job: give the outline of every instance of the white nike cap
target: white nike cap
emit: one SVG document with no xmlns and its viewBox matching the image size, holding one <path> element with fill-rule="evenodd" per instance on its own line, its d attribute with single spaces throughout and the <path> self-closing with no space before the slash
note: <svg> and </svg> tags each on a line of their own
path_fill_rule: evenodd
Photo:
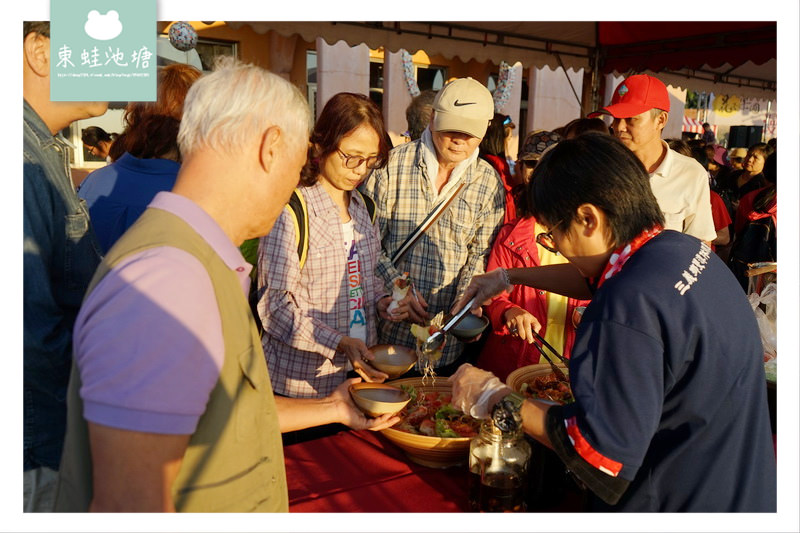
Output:
<svg viewBox="0 0 800 533">
<path fill-rule="evenodd" d="M 470 77 L 455 79 L 443 87 L 438 93 L 432 107 L 435 112 L 431 126 L 432 131 L 453 131 L 465 133 L 474 137 L 481 138 L 485 135 L 488 125 L 494 114 L 494 104 L 492 96 L 488 89 L 479 82 Z"/>
</svg>

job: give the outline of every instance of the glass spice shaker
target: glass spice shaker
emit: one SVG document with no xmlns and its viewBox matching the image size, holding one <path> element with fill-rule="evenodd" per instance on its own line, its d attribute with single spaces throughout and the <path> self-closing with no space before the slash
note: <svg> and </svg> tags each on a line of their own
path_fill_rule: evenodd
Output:
<svg viewBox="0 0 800 533">
<path fill-rule="evenodd" d="M 502 432 L 490 418 L 482 423 L 479 435 L 471 440 L 469 460 L 469 496 L 470 510 L 484 512 L 524 512 L 526 508 L 527 468 L 531 453 L 531 447 L 523 436 L 522 429 L 518 427 L 509 432 Z"/>
</svg>

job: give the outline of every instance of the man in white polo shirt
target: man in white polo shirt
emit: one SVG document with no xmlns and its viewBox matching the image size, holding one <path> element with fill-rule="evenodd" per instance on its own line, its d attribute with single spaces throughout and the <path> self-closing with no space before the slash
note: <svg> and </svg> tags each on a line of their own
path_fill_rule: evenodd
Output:
<svg viewBox="0 0 800 533">
<path fill-rule="evenodd" d="M 614 92 L 611 104 L 589 115 L 590 118 L 605 114 L 613 116 L 612 128 L 614 135 L 638 157 L 648 171 L 652 190 L 665 217 L 665 228 L 689 234 L 709 243 L 716 238 L 711 210 L 708 174 L 699 163 L 670 149 L 661 138 L 661 133 L 667 122 L 670 105 L 668 92 L 663 82 L 649 75 L 633 75 L 621 82 Z"/>
</svg>

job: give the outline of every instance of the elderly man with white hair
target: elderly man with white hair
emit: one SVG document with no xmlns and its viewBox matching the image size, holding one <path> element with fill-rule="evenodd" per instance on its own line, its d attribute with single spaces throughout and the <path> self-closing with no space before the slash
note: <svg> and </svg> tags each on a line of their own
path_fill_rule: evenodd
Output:
<svg viewBox="0 0 800 533">
<path fill-rule="evenodd" d="M 391 151 L 388 165 L 374 171 L 365 184 L 365 192 L 375 200 L 383 251 L 377 269 L 390 291 L 394 281 L 407 272 L 415 286 L 400 303 L 393 320 L 380 320 L 379 339 L 380 343 L 416 346 L 409 323 L 426 323 L 439 312 L 447 312 L 463 291 L 473 276 L 484 272 L 492 242 L 503 221 L 505 210 L 505 190 L 495 170 L 484 160 L 478 157 L 478 147 L 494 114 L 493 97 L 485 86 L 471 78 L 459 78 L 450 82 L 439 91 L 434 101 L 431 122 L 419 140 L 404 144 Z M 441 358 L 434 363 L 437 375 L 448 375 L 464 360 L 464 345 L 451 339 L 443 348 Z M 423 220 L 434 220 L 435 213 L 441 214 L 422 232 Z"/>
<path fill-rule="evenodd" d="M 259 337 L 247 300 L 250 267 L 237 248 L 244 240 L 267 234 L 297 184 L 307 149 L 310 113 L 301 93 L 292 84 L 262 69 L 228 59 L 194 84 L 187 96 L 178 138 L 183 160 L 173 191 L 158 193 L 140 219 L 114 245 L 95 274 L 75 327 L 75 357 L 68 396 L 68 425 L 56 511 L 288 511 L 288 499 L 280 433 L 335 421 L 357 428 L 379 429 L 397 422 L 397 417 L 364 418 L 350 401 L 346 388 L 357 379 L 347 381 L 328 398 L 309 400 L 274 398 Z"/>
</svg>

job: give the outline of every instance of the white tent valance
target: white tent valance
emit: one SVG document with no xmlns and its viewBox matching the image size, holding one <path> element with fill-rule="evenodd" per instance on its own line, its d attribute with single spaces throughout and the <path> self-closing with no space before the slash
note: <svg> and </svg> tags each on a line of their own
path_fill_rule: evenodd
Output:
<svg viewBox="0 0 800 533">
<path fill-rule="evenodd" d="M 422 49 L 429 54 L 464 61 L 522 63 L 524 67 L 598 70 L 623 76 L 633 73 L 652 73 L 673 87 L 772 100 L 776 97 L 775 23 L 721 22 L 595 22 L 587 21 L 551 22 L 524 21 L 520 22 L 415 22 L 411 21 L 387 22 L 227 21 L 233 29 L 248 25 L 259 34 L 274 31 L 284 36 L 298 35 L 309 43 L 321 38 L 332 45 L 342 40 L 352 46 L 363 43 L 373 49 L 382 48 L 394 52 L 402 48 L 412 53 Z"/>
</svg>

